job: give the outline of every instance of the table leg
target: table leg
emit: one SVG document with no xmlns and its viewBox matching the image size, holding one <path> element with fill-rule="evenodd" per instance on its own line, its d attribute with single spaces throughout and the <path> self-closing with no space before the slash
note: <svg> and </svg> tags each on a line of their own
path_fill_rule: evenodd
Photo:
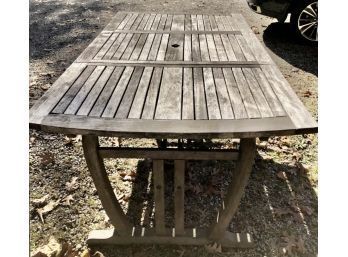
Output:
<svg viewBox="0 0 348 257">
<path fill-rule="evenodd" d="M 235 174 L 229 187 L 226 197 L 223 201 L 222 207 L 218 213 L 216 221 L 211 227 L 210 231 L 209 238 L 213 240 L 218 240 L 223 238 L 228 227 L 233 217 L 236 212 L 249 178 L 252 168 L 256 151 L 256 147 L 255 138 L 250 139 L 241 139 L 240 146 L 240 152 L 239 159 L 236 164 Z"/>
<path fill-rule="evenodd" d="M 224 247 L 250 247 L 253 245 L 250 234 L 246 233 L 232 233 L 226 230 L 230 222 L 236 212 L 244 190 L 251 172 L 256 150 L 255 139 L 241 139 L 240 147 L 238 156 L 235 152 L 225 153 L 212 150 L 209 153 L 209 159 L 222 159 L 237 160 L 235 174 L 228 190 L 227 196 L 218 214 L 216 222 L 208 230 L 196 228 L 184 228 L 184 192 L 185 160 L 198 159 L 205 159 L 206 155 L 201 151 L 185 151 L 184 149 L 171 151 L 167 158 L 175 159 L 175 229 L 166 227 L 164 221 L 164 181 L 163 177 L 164 167 L 164 159 L 158 159 L 159 151 L 152 149 L 130 149 L 114 148 L 114 149 L 99 147 L 98 137 L 94 136 L 83 136 L 83 147 L 87 163 L 103 206 L 116 230 L 102 230 L 92 231 L 87 242 L 89 245 L 96 244 L 169 244 L 192 245 L 203 245 L 212 242 L 217 242 Z M 155 190 L 155 218 L 156 224 L 155 228 L 149 228 L 132 226 L 124 214 L 114 194 L 109 180 L 107 176 L 102 158 L 155 158 L 153 161 L 154 183 Z"/>
<path fill-rule="evenodd" d="M 114 193 L 106 172 L 103 160 L 100 155 L 98 150 L 99 144 L 98 137 L 96 136 L 86 135 L 82 137 L 82 141 L 85 158 L 95 186 L 103 207 L 107 215 L 109 216 L 111 224 L 116 228 L 119 234 L 127 234 L 131 231 L 132 227 L 124 213 Z"/>
</svg>

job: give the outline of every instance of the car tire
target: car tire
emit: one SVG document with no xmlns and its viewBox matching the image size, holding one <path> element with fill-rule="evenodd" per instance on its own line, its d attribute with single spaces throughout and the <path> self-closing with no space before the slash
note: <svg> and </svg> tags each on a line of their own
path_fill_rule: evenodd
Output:
<svg viewBox="0 0 348 257">
<path fill-rule="evenodd" d="M 305 42 L 311 44 L 317 44 L 318 40 L 318 0 L 304 0 L 299 3 L 293 8 L 290 21 L 292 29 L 295 35 L 300 41 Z"/>
</svg>

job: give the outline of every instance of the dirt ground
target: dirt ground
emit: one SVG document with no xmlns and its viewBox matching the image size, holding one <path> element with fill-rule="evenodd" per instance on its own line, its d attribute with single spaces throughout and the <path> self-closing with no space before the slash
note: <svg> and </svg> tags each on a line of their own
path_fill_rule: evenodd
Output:
<svg viewBox="0 0 348 257">
<path fill-rule="evenodd" d="M 30 0 L 30 106 L 35 103 L 111 19 L 116 11 L 176 12 L 213 13 L 227 14 L 232 12 L 242 13 L 259 39 L 263 42 L 271 56 L 279 66 L 281 71 L 314 117 L 317 117 L 317 68 L 318 64 L 317 47 L 303 45 L 298 43 L 291 37 L 289 24 L 277 24 L 276 20 L 253 13 L 247 6 L 245 0 L 176 1 L 142 0 L 120 1 Z M 136 257 L 151 256 L 265 256 L 269 257 L 282 256 L 317 256 L 317 181 L 317 135 L 303 135 L 290 137 L 272 137 L 266 142 L 258 141 L 258 154 L 249 183 L 239 209 L 230 226 L 231 232 L 248 232 L 252 234 L 256 244 L 254 248 L 246 250 L 227 249 L 212 252 L 205 247 L 157 246 L 108 247 L 96 248 L 107 257 L 118 256 L 132 256 Z M 80 136 L 69 138 L 63 135 L 51 134 L 30 130 L 30 169 L 29 173 L 30 185 L 30 240 L 31 252 L 46 244 L 50 236 L 67 241 L 80 253 L 87 249 L 85 241 L 90 230 L 111 227 L 98 198 L 83 157 Z M 229 181 L 233 176 L 233 162 L 188 162 L 186 177 L 186 195 L 185 206 L 187 210 L 186 225 L 198 225 L 205 228 L 213 219 Z M 153 221 L 153 214 L 143 215 L 143 206 L 150 210 L 153 203 L 151 196 L 151 163 L 147 160 L 113 160 L 106 163 L 107 168 L 117 196 L 126 212 L 136 224 L 151 225 Z M 156 142 L 146 139 L 105 139 L 101 142 L 106 145 L 153 146 Z M 172 163 L 167 164 L 167 222 L 172 225 L 173 204 L 170 196 L 172 188 Z M 203 145 L 216 148 L 226 148 L 235 146 L 235 140 L 214 140 Z M 37 213 L 47 205 L 51 210 L 43 215 L 43 220 Z M 37 201 L 48 194 L 45 200 Z"/>
</svg>

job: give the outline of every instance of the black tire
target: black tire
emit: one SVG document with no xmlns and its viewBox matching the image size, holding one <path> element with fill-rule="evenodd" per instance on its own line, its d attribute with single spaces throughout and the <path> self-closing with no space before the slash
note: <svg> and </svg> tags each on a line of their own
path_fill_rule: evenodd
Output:
<svg viewBox="0 0 348 257">
<path fill-rule="evenodd" d="M 290 21 L 293 32 L 298 40 L 310 44 L 314 44 L 314 45 L 318 43 L 317 37 L 318 21 L 318 0 L 302 0 L 294 6 L 291 13 L 291 17 Z M 307 14 L 306 10 L 310 10 L 313 15 Z M 315 13 L 315 16 L 312 11 L 312 9 Z"/>
</svg>

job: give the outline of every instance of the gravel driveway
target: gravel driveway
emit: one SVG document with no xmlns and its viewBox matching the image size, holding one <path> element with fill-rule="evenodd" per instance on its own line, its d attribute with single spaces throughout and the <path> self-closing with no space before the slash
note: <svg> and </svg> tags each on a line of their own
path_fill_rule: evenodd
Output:
<svg viewBox="0 0 348 257">
<path fill-rule="evenodd" d="M 276 24 L 276 20 L 255 14 L 247 6 L 245 0 L 178 1 L 160 0 L 103 1 L 89 0 L 84 1 L 30 0 L 30 106 L 41 96 L 98 34 L 113 16 L 116 11 L 177 12 L 189 12 L 207 14 L 215 13 L 226 14 L 233 12 L 242 13 L 257 36 L 261 40 L 287 80 L 313 115 L 317 118 L 317 69 L 318 63 L 317 48 L 299 44 L 291 38 L 289 24 Z M 144 246 L 91 249 L 100 251 L 106 256 L 253 256 L 317 256 L 317 138 L 316 134 L 290 137 L 272 137 L 266 142 L 258 142 L 258 156 L 247 188 L 239 210 L 231 224 L 230 230 L 234 232 L 250 232 L 256 242 L 255 248 L 247 250 L 232 250 L 224 249 L 223 253 L 202 247 L 186 247 Z M 46 244 L 51 235 L 69 242 L 80 254 L 87 248 L 85 240 L 90 230 L 98 228 L 109 228 L 110 224 L 103 210 L 88 172 L 83 156 L 80 137 L 69 137 L 30 130 L 30 238 L 31 252 Z M 233 174 L 233 163 L 227 162 L 188 162 L 187 183 L 187 225 L 196 224 L 207 226 L 211 220 L 229 180 Z M 121 201 L 122 206 L 133 221 L 151 224 L 153 217 L 140 217 L 142 203 L 151 203 L 148 185 L 148 178 L 151 173 L 151 163 L 146 160 L 113 160 L 106 163 L 111 181 L 116 188 L 115 193 Z M 152 146 L 156 143 L 151 140 L 112 139 L 103 139 L 103 144 L 109 145 Z M 233 146 L 236 142 L 232 139 L 208 142 L 209 146 L 221 148 Z M 39 211 L 47 205 L 51 205 L 52 209 L 40 217 Z M 168 177 L 171 173 L 172 165 L 168 163 Z M 168 200 L 168 213 L 172 211 Z M 168 195 L 172 185 L 168 184 Z M 37 200 L 48 195 L 43 201 Z"/>
</svg>

